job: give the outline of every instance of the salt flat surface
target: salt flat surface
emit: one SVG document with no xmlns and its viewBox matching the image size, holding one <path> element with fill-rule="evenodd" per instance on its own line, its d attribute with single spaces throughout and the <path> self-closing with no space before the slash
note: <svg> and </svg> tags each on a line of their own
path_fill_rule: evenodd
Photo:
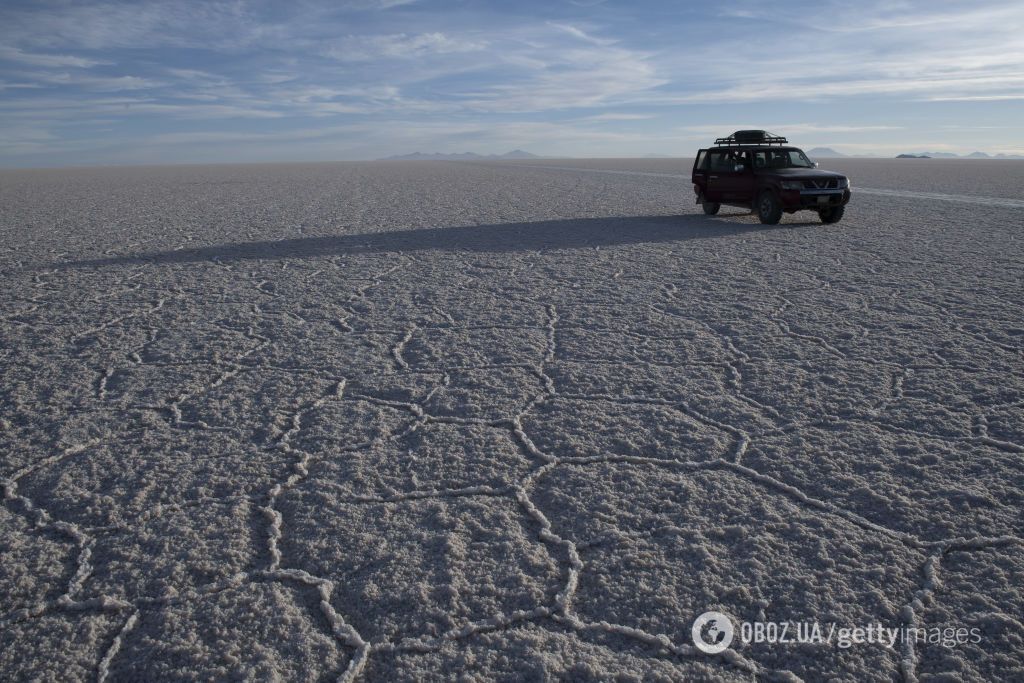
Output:
<svg viewBox="0 0 1024 683">
<path fill-rule="evenodd" d="M 684 159 L 480 163 L 404 162 L 0 172 L 0 372 L 0 549 L 0 679 L 362 679 L 787 680 L 1008 680 L 1024 678 L 1024 472 L 1024 278 L 1022 162 L 836 160 L 822 165 L 848 173 L 858 185 L 897 194 L 857 193 L 840 224 L 826 227 L 805 212 L 768 228 L 734 209 L 712 218 L 696 214 Z M 739 644 L 715 657 L 691 647 L 690 624 L 710 608 L 752 620 L 979 627 L 983 642 L 960 646 Z"/>
</svg>

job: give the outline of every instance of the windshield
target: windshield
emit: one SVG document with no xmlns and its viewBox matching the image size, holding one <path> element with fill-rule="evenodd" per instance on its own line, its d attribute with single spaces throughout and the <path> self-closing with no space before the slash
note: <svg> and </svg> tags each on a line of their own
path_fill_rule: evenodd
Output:
<svg viewBox="0 0 1024 683">
<path fill-rule="evenodd" d="M 756 168 L 812 168 L 815 166 L 802 151 L 798 149 L 779 149 L 777 150 L 759 150 L 754 153 L 754 162 Z"/>
</svg>

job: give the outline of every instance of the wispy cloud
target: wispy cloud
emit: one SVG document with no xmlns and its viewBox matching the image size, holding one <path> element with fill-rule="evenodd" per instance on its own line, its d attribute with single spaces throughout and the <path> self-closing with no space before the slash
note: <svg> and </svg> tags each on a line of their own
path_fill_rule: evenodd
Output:
<svg viewBox="0 0 1024 683">
<path fill-rule="evenodd" d="M 639 121 L 654 119 L 654 114 L 625 113 L 618 113 L 611 112 L 582 117 L 578 120 L 585 121 Z"/>
<path fill-rule="evenodd" d="M 1024 93 L 1008 93 L 1006 94 L 976 95 L 942 96 L 936 96 L 925 98 L 926 101 L 935 102 L 986 102 L 1005 101 L 1024 100 Z"/>
<path fill-rule="evenodd" d="M 611 105 L 618 101 L 635 98 L 670 81 L 658 74 L 658 69 L 650 54 L 608 41 L 598 41 L 582 31 L 561 25 L 531 27 L 507 34 L 507 38 L 498 46 L 498 63 L 493 68 L 503 67 L 502 80 L 474 90 L 456 91 L 455 95 L 467 108 L 495 112 L 531 112 Z"/>
<path fill-rule="evenodd" d="M 434 54 L 446 54 L 470 52 L 484 50 L 487 46 L 486 41 L 453 37 L 441 32 L 416 34 L 395 34 L 362 36 L 352 35 L 333 41 L 322 50 L 324 55 L 342 61 L 366 61 L 384 58 L 408 59 L 422 57 Z"/>
<path fill-rule="evenodd" d="M 56 67 L 61 68 L 65 67 L 88 68 L 108 63 L 98 60 L 73 55 L 37 53 L 29 52 L 13 47 L 0 46 L 0 60 L 4 60 L 42 67 Z"/>
<path fill-rule="evenodd" d="M 100 76 L 66 72 L 58 73 L 37 73 L 32 76 L 38 85 L 73 86 L 91 91 L 104 92 L 132 91 L 137 90 L 149 90 L 163 85 L 162 81 L 130 75 L 114 76 Z"/>
<path fill-rule="evenodd" d="M 602 46 L 611 45 L 616 42 L 614 39 L 602 38 L 592 35 L 582 29 L 572 25 L 554 22 L 548 22 L 548 25 L 560 30 L 577 39 L 595 45 Z"/>
</svg>

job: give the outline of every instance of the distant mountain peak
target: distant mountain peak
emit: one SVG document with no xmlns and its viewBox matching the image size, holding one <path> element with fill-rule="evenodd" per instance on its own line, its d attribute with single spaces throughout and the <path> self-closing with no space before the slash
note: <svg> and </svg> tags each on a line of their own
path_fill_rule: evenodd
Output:
<svg viewBox="0 0 1024 683">
<path fill-rule="evenodd" d="M 516 149 L 501 155 L 501 158 L 540 158 L 533 154 L 520 149 Z"/>
<path fill-rule="evenodd" d="M 813 157 L 818 157 L 825 158 L 829 157 L 836 158 L 844 157 L 847 156 L 827 147 L 816 147 L 807 151 L 807 154 Z"/>
</svg>

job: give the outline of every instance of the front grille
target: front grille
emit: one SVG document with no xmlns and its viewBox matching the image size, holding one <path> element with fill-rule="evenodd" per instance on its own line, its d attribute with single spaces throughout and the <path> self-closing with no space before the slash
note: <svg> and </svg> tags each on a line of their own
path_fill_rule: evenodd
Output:
<svg viewBox="0 0 1024 683">
<path fill-rule="evenodd" d="M 803 181 L 805 189 L 838 189 L 838 180 L 834 178 L 830 179 L 810 180 Z"/>
</svg>

